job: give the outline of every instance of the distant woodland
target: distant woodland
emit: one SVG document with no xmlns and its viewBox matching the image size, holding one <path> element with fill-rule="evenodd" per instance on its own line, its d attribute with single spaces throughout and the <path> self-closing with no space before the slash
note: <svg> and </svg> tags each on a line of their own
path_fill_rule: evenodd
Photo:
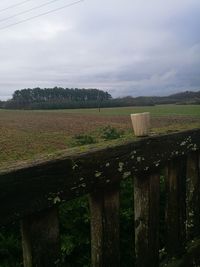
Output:
<svg viewBox="0 0 200 267">
<path fill-rule="evenodd" d="M 67 88 L 56 87 L 52 88 L 44 88 L 24 89 L 15 91 L 11 99 L 7 101 L 0 101 L 0 108 L 11 109 L 56 109 L 79 108 L 89 108 L 112 107 L 135 106 L 151 106 L 159 104 L 200 104 L 200 91 L 196 92 L 188 91 L 167 96 L 161 97 L 153 96 L 133 97 L 129 96 L 121 98 L 113 98 L 109 93 L 102 90 L 96 89 L 89 89 Z"/>
</svg>

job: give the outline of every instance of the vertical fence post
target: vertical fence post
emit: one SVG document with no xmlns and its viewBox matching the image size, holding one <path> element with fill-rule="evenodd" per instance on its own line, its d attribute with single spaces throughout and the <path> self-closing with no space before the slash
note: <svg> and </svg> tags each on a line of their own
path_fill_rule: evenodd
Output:
<svg viewBox="0 0 200 267">
<path fill-rule="evenodd" d="M 91 266 L 94 267 L 99 267 L 103 266 L 103 209 L 104 195 L 103 190 L 90 195 L 89 197 L 90 211 L 91 231 Z"/>
<path fill-rule="evenodd" d="M 22 241 L 23 253 L 23 257 L 24 267 L 55 267 L 60 266 L 60 249 L 59 230 L 58 211 L 56 206 L 50 209 L 30 216 L 24 219 L 21 224 Z"/>
<path fill-rule="evenodd" d="M 165 215 L 166 225 L 166 249 L 169 256 L 179 255 L 184 252 L 185 247 L 186 235 L 186 229 L 185 225 L 186 219 L 186 158 L 180 158 L 169 162 L 166 171 L 166 211 Z"/>
<path fill-rule="evenodd" d="M 193 238 L 198 237 L 200 234 L 200 165 L 199 167 L 200 161 L 200 156 L 199 152 L 193 152 L 188 155 L 187 164 L 187 191 L 186 189 L 187 195 L 187 239 L 189 240 Z"/>
<path fill-rule="evenodd" d="M 135 245 L 136 267 L 155 267 L 159 266 L 159 206 L 160 184 L 160 175 L 154 174 L 156 175 L 150 175 L 140 176 L 134 177 L 134 205 L 135 227 Z"/>
<path fill-rule="evenodd" d="M 92 267 L 103 267 L 107 266 L 112 267 L 116 267 L 120 266 L 119 236 L 119 185 L 117 184 L 105 189 L 100 190 L 97 192 L 90 195 L 90 201 L 91 223 L 91 251 Z"/>
</svg>

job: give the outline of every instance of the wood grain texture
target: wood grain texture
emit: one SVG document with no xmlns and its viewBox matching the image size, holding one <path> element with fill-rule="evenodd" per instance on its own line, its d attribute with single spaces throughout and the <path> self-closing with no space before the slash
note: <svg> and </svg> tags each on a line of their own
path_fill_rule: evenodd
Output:
<svg viewBox="0 0 200 267">
<path fill-rule="evenodd" d="M 135 245 L 136 267 L 144 267 L 148 266 L 151 267 L 155 267 L 159 266 L 159 210 L 160 180 L 160 176 L 156 174 L 148 176 L 138 176 L 134 178 L 134 207 L 135 223 L 134 221 L 135 229 Z"/>
<path fill-rule="evenodd" d="M 24 266 L 27 267 L 61 267 L 60 254 L 60 245 L 58 213 L 57 209 L 58 208 L 54 207 L 48 210 L 35 214 L 37 215 L 32 215 L 24 219 L 21 224 L 22 241 L 23 253 Z"/>
<path fill-rule="evenodd" d="M 119 237 L 119 185 L 116 185 L 109 188 L 96 192 L 90 196 L 91 225 L 91 249 L 92 267 L 102 267 L 106 266 L 113 267 L 120 267 L 120 260 Z"/>
<path fill-rule="evenodd" d="M 169 162 L 166 171 L 166 230 L 166 249 L 169 256 L 179 255 L 185 251 L 186 237 L 186 224 L 185 226 L 186 218 L 186 159 L 187 158 L 183 157 Z"/>
<path fill-rule="evenodd" d="M 200 168 L 199 164 L 200 160 L 200 153 L 198 152 L 193 152 L 188 155 L 187 160 L 187 188 L 186 193 L 187 191 L 187 202 L 186 200 L 187 206 L 187 224 L 186 222 L 187 230 L 187 236 L 188 240 L 195 238 L 200 235 L 200 226 L 199 228 L 200 222 Z"/>
</svg>

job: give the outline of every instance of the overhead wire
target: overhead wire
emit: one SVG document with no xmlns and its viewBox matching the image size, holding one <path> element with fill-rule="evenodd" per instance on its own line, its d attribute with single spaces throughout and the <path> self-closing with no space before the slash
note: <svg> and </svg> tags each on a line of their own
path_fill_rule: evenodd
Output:
<svg viewBox="0 0 200 267">
<path fill-rule="evenodd" d="M 76 1 L 71 3 L 58 8 L 47 11 L 48 12 L 41 13 L 37 15 L 30 17 L 26 19 L 24 19 L 14 23 L 1 27 L 0 26 L 0 30 L 4 30 L 5 29 L 16 25 L 21 24 L 28 21 L 35 19 L 39 17 L 47 15 L 51 13 L 53 13 L 68 7 L 78 4 L 81 2 L 85 1 L 83 0 L 78 0 L 80 1 Z"/>
<path fill-rule="evenodd" d="M 24 4 L 28 2 L 31 2 L 33 0 L 27 0 L 14 4 L 2 9 L 0 9 L 0 12 L 3 12 L 9 10 L 7 9 L 11 9 L 19 6 Z"/>
<path fill-rule="evenodd" d="M 39 9 L 43 7 L 51 4 L 55 2 L 62 1 L 60 0 L 53 0 L 48 2 L 47 2 L 38 6 L 36 6 L 34 7 L 20 12 L 12 15 L 8 17 L 1 19 L 0 18 L 0 22 L 3 22 L 9 20 L 18 16 L 24 14 L 31 12 L 31 11 Z"/>
</svg>

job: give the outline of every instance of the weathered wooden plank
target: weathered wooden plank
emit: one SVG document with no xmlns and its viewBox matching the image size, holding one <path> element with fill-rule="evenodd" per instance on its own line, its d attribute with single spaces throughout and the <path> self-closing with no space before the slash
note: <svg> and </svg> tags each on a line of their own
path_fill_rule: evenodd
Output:
<svg viewBox="0 0 200 267">
<path fill-rule="evenodd" d="M 24 267 L 57 267 L 61 266 L 60 257 L 60 248 L 59 231 L 58 212 L 56 207 L 50 209 L 28 217 L 24 219 L 21 224 L 22 241 L 23 253 L 23 257 Z"/>
<path fill-rule="evenodd" d="M 156 174 L 157 175 L 143 176 L 144 177 L 138 176 L 134 178 L 134 205 L 135 227 L 135 245 L 136 267 L 144 267 L 148 266 L 151 267 L 155 267 L 159 266 L 159 202 L 160 180 L 160 176 Z"/>
<path fill-rule="evenodd" d="M 186 219 L 186 158 L 180 158 L 169 162 L 166 171 L 166 249 L 169 256 L 179 255 L 184 252 L 185 248 L 186 238 L 186 229 L 185 225 Z"/>
<path fill-rule="evenodd" d="M 104 232 L 105 252 L 105 266 L 115 267 L 119 267 L 120 265 L 120 253 L 119 244 L 120 240 L 119 239 L 120 235 L 119 224 L 119 187 L 120 186 L 116 185 L 113 188 L 113 185 L 110 189 L 109 187 L 105 189 L 104 198 L 104 208 L 105 220 L 103 220 L 104 224 Z"/>
<path fill-rule="evenodd" d="M 160 219 L 159 215 L 160 205 L 160 175 L 156 174 L 157 175 L 152 175 L 148 178 L 150 178 L 150 192 L 149 213 L 149 246 L 150 262 L 152 262 L 152 266 L 159 266 L 159 225 Z"/>
<path fill-rule="evenodd" d="M 103 215 L 103 209 L 104 195 L 103 191 L 99 191 L 89 197 L 90 209 L 91 230 L 91 260 L 92 264 L 91 266 L 95 267 L 99 267 L 103 266 Z"/>
<path fill-rule="evenodd" d="M 167 135 L 150 137 L 141 139 L 123 144 L 114 144 L 109 147 L 99 148 L 90 148 L 89 151 L 81 152 L 66 152 L 54 158 L 43 160 L 28 164 L 22 164 L 17 167 L 11 167 L 7 170 L 0 170 L 0 187 L 1 191 L 0 198 L 0 207 L 1 213 L 0 220 L 0 224 L 20 218 L 34 212 L 42 210 L 54 205 L 56 203 L 68 200 L 94 191 L 98 188 L 105 187 L 108 183 L 113 184 L 122 179 L 129 174 L 138 174 L 142 172 L 152 172 L 164 165 L 167 160 L 171 159 L 194 150 L 200 149 L 200 130 L 183 132 Z"/>
<path fill-rule="evenodd" d="M 91 251 L 92 267 L 103 267 L 105 266 L 114 267 L 120 266 L 120 261 L 119 238 L 119 187 L 120 186 L 116 185 L 102 190 L 95 193 L 90 196 L 91 225 Z"/>
<path fill-rule="evenodd" d="M 200 168 L 199 164 L 200 160 L 200 156 L 199 152 L 193 152 L 188 155 L 187 164 L 187 191 L 186 189 L 187 195 L 187 225 L 186 223 L 187 229 L 187 236 L 188 240 L 195 238 L 200 235 Z"/>
</svg>

